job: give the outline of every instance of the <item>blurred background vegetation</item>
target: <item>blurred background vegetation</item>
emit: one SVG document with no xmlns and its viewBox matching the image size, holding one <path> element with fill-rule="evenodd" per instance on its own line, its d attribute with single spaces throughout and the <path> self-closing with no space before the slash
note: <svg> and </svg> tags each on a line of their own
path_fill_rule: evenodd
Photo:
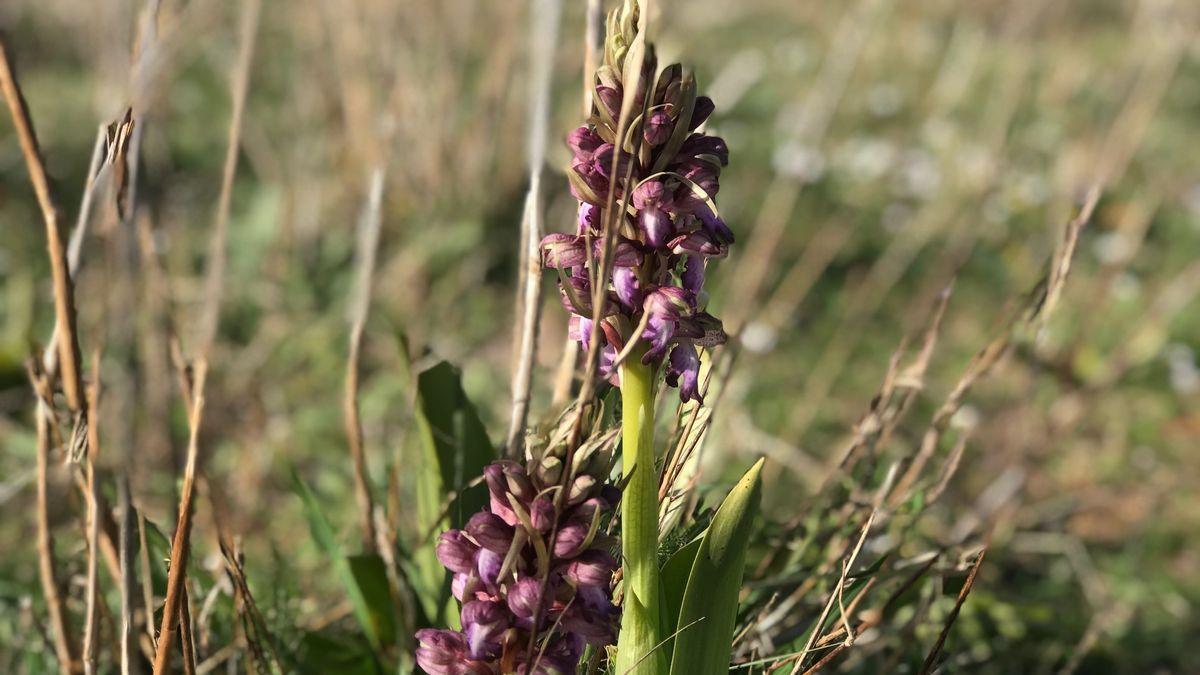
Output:
<svg viewBox="0 0 1200 675">
<path fill-rule="evenodd" d="M 721 193 L 722 211 L 740 240 L 731 258 L 715 267 L 713 307 L 738 334 L 738 356 L 705 448 L 701 486 L 725 489 L 754 455 L 767 455 L 764 541 L 801 514 L 845 437 L 865 413 L 902 338 L 918 340 L 939 292 L 954 280 L 940 341 L 908 418 L 883 445 L 912 447 L 966 365 L 1040 275 L 1089 186 L 1103 187 L 1056 314 L 1035 341 L 1014 350 L 969 396 L 937 461 L 966 439 L 958 473 L 919 524 L 908 555 L 954 542 L 956 533 L 987 522 L 991 551 L 946 647 L 948 669 L 963 672 L 1198 672 L 1200 623 L 1200 454 L 1200 162 L 1200 6 L 1187 0 L 784 1 L 661 0 L 653 17 L 661 60 L 690 63 L 718 109 L 709 125 L 733 150 Z M 249 581 L 272 628 L 281 634 L 334 621 L 346 612 L 290 486 L 293 468 L 308 481 L 349 543 L 356 512 L 340 408 L 357 222 L 373 166 L 386 165 L 382 238 L 362 361 L 362 419 L 372 475 L 406 493 L 411 388 L 398 339 L 462 367 L 465 385 L 497 442 L 507 422 L 519 222 L 526 184 L 527 6 L 482 0 L 304 0 L 263 3 L 230 211 L 229 258 L 219 336 L 212 353 L 202 456 L 227 528 L 241 538 Z M 172 322 L 186 341 L 194 333 L 230 115 L 229 77 L 237 56 L 238 2 L 163 0 L 155 59 L 148 69 L 137 207 L 162 268 L 140 267 L 148 292 L 131 308 L 104 293 L 121 271 L 105 261 L 105 231 L 86 246 L 77 295 L 85 354 L 123 322 L 142 328 Z M 42 609 L 33 536 L 34 405 L 22 363 L 54 324 L 43 228 L 10 123 L 0 132 L 0 670 L 41 672 L 54 662 L 40 631 Z M 74 220 L 98 124 L 118 118 L 131 99 L 130 60 L 140 2 L 5 0 L 0 11 L 61 203 Z M 139 354 L 131 401 L 110 433 L 135 447 L 134 497 L 149 519 L 169 533 L 187 429 L 165 343 Z M 566 1 L 555 65 L 546 229 L 573 227 L 563 136 L 580 121 L 584 2 Z M 959 590 L 938 582 L 912 608 L 933 618 L 903 632 L 861 638 L 894 642 L 895 668 L 918 666 Z M 533 411 L 546 415 L 567 321 L 546 277 Z M 81 504 L 60 469 L 55 521 L 64 579 L 82 575 Z M 201 500 L 194 565 L 219 573 L 210 505 Z M 877 673 L 883 662 L 850 659 L 837 666 Z M 129 354 L 106 352 L 103 370 L 118 373 Z"/>
</svg>

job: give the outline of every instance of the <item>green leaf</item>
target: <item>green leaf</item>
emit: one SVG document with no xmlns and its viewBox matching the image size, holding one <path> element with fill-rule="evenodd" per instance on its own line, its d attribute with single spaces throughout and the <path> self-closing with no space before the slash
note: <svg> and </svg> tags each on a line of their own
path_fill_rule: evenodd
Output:
<svg viewBox="0 0 1200 675">
<path fill-rule="evenodd" d="M 329 559 L 334 574 L 342 585 L 350 601 L 354 616 L 362 627 L 371 647 L 377 651 L 394 640 L 394 623 L 391 618 L 390 596 L 367 598 L 378 593 L 377 582 L 370 571 L 371 564 L 363 562 L 353 563 L 344 554 L 334 529 L 321 508 L 316 496 L 293 469 L 293 489 L 302 501 L 311 533 L 318 546 Z M 361 585 L 356 567 L 368 586 Z M 380 609 L 380 603 L 387 603 L 386 613 Z"/>
<path fill-rule="evenodd" d="M 450 527 L 461 528 L 470 516 L 487 506 L 487 489 L 482 484 L 471 487 L 466 485 L 481 476 L 484 468 L 495 459 L 495 451 L 475 408 L 468 399 L 462 386 L 460 373 L 444 360 L 418 374 L 414 415 L 419 433 L 416 468 L 416 527 L 422 538 L 417 544 L 415 554 L 418 572 L 414 579 L 425 614 L 438 624 L 453 624 L 453 601 L 450 595 L 449 575 L 435 557 L 437 533 Z M 448 501 L 452 492 L 457 496 Z"/>
<path fill-rule="evenodd" d="M 665 635 L 672 635 L 678 628 L 677 623 L 687 586 L 696 556 L 700 549 L 704 537 L 697 537 L 673 554 L 663 566 L 661 573 L 663 618 Z"/>
<path fill-rule="evenodd" d="M 670 674 L 675 675 L 718 675 L 727 672 L 738 603 L 748 544 L 754 519 L 759 511 L 761 499 L 760 475 L 764 460 L 759 460 L 741 479 L 722 503 L 699 545 L 676 624 L 680 632 L 675 638 Z"/>
<path fill-rule="evenodd" d="M 341 635 L 324 631 L 304 633 L 297 650 L 296 659 L 300 674 L 305 675 L 323 675 L 327 673 L 337 673 L 347 675 L 381 675 L 383 671 L 370 648 L 361 635 Z"/>
<path fill-rule="evenodd" d="M 383 558 L 376 554 L 361 554 L 348 557 L 348 562 L 356 584 L 367 602 L 367 610 L 374 625 L 378 626 L 380 635 L 385 637 L 385 641 L 391 642 L 397 631 L 390 583 Z"/>
<path fill-rule="evenodd" d="M 146 546 L 150 563 L 150 573 L 153 592 L 158 597 L 165 595 L 167 582 L 167 569 L 164 561 L 169 560 L 172 543 L 154 523 L 146 518 L 143 522 Z"/>
</svg>

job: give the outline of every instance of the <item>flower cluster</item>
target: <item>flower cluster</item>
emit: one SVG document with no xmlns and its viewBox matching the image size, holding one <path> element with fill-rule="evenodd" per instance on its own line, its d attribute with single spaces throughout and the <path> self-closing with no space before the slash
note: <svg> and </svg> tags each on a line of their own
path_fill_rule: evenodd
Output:
<svg viewBox="0 0 1200 675">
<path fill-rule="evenodd" d="M 618 562 L 609 552 L 612 543 L 598 531 L 601 519 L 619 499 L 619 490 L 604 483 L 611 465 L 612 435 L 581 446 L 571 457 L 571 474 L 564 476 L 566 455 L 564 445 L 529 462 L 498 461 L 484 471 L 490 498 L 489 508 L 473 515 L 463 529 L 444 532 L 436 548 L 439 561 L 453 573 L 452 592 L 461 603 L 461 631 L 427 629 L 418 632 L 417 663 L 430 675 L 522 673 L 548 675 L 574 674 L 586 644 L 602 646 L 614 643 L 619 610 L 612 603 L 610 584 Z"/>
<path fill-rule="evenodd" d="M 606 219 L 610 190 L 614 195 L 616 242 L 610 253 L 611 271 L 605 281 L 605 299 L 601 314 L 601 375 L 616 380 L 613 364 L 631 339 L 644 341 L 643 364 L 657 364 L 666 359 L 667 384 L 679 387 L 681 399 L 701 401 L 698 380 L 700 361 L 696 347 L 709 347 L 725 342 L 721 322 L 705 311 L 706 296 L 703 290 L 707 260 L 725 256 L 735 237 L 717 213 L 714 200 L 722 167 L 728 164 L 728 150 L 723 139 L 698 131 L 715 108 L 710 98 L 696 95 L 694 79 L 677 64 L 664 68 L 650 87 L 656 69 L 652 54 L 646 57 L 632 104 L 634 119 L 618 153 L 616 143 L 624 91 L 621 75 L 625 51 L 610 44 L 596 78 L 594 115 L 567 138 L 573 157 L 568 174 L 573 195 L 579 200 L 576 232 L 546 235 L 541 245 L 544 266 L 559 270 L 562 302 L 571 314 L 571 335 L 587 348 L 593 329 L 592 267 L 599 268 Z"/>
</svg>

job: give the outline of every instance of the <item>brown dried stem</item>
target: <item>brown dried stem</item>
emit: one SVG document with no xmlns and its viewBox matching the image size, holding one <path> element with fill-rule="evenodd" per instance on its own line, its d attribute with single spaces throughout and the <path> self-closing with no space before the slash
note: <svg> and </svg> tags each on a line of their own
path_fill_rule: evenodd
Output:
<svg viewBox="0 0 1200 675">
<path fill-rule="evenodd" d="M 967 578 L 957 597 L 955 605 L 946 620 L 942 630 L 934 646 L 925 659 L 920 675 L 926 675 L 931 672 L 943 647 L 951 629 L 959 614 L 961 609 L 974 585 L 987 552 L 986 546 L 980 552 L 976 561 L 971 568 Z"/>
<path fill-rule="evenodd" d="M 192 506 L 199 451 L 199 435 L 204 404 L 204 387 L 208 365 L 203 359 L 194 364 L 189 426 L 190 434 L 182 486 L 177 524 L 172 543 L 169 572 L 161 626 L 153 668 L 154 675 L 161 675 L 168 672 L 172 645 L 178 625 L 181 604 L 183 600 L 187 561 L 190 553 L 190 538 L 192 523 Z"/>
<path fill-rule="evenodd" d="M 70 626 L 60 592 L 55 570 L 53 538 L 50 529 L 48 483 L 49 457 L 53 431 L 53 417 L 45 398 L 50 394 L 50 385 L 45 375 L 38 371 L 32 361 L 29 366 L 31 380 L 37 399 L 36 427 L 37 433 L 37 503 L 37 537 L 40 576 L 53 636 L 54 650 L 59 663 L 60 672 L 67 675 L 78 672 Z"/>
<path fill-rule="evenodd" d="M 27 105 L 10 63 L 6 41 L 0 35 L 0 86 L 6 98 L 45 225 L 48 252 L 54 287 L 56 324 L 66 339 L 59 342 L 58 347 L 63 389 L 69 408 L 85 422 L 80 352 L 77 338 L 74 293 L 59 225 L 59 212 L 53 200 L 44 163 Z"/>
<path fill-rule="evenodd" d="M 98 409 L 101 393 L 99 372 L 100 354 L 98 349 L 93 353 L 91 382 L 87 394 L 87 408 L 93 421 L 88 428 L 88 442 L 90 449 L 86 456 L 85 463 L 87 491 L 87 560 L 86 567 L 85 624 L 83 640 L 83 667 L 86 675 L 93 675 L 96 671 L 98 596 L 98 567 L 100 527 L 100 511 L 96 461 L 99 449 Z"/>
</svg>

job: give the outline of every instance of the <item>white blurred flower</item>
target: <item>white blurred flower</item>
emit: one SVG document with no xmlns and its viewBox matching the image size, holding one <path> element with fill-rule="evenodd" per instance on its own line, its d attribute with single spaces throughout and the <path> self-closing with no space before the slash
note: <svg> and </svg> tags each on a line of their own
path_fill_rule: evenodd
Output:
<svg viewBox="0 0 1200 675">
<path fill-rule="evenodd" d="M 805 182 L 813 182 L 819 180 L 825 173 L 826 161 L 823 154 L 818 150 L 799 142 L 792 141 L 781 145 L 776 150 L 772 159 L 773 168 L 778 172 L 801 180 Z"/>
<path fill-rule="evenodd" d="M 1190 395 L 1200 392 L 1200 367 L 1197 366 L 1195 354 L 1189 346 L 1181 343 L 1172 343 L 1166 348 L 1165 353 L 1167 359 L 1171 384 L 1174 390 L 1180 395 Z"/>
<path fill-rule="evenodd" d="M 745 349 L 752 353 L 761 354 L 772 351 L 778 342 L 778 333 L 774 328 L 761 321 L 755 321 L 748 324 L 741 333 L 740 340 Z"/>
</svg>

